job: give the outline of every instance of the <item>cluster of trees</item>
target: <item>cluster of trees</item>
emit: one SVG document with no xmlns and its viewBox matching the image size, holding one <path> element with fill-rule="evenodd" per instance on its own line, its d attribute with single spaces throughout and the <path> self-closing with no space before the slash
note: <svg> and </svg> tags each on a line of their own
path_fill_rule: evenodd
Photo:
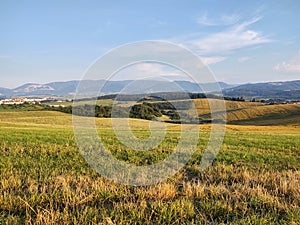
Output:
<svg viewBox="0 0 300 225">
<path fill-rule="evenodd" d="M 188 98 L 192 99 L 201 98 L 220 98 L 219 96 L 211 94 L 197 93 L 176 92 L 159 92 L 161 93 L 157 93 L 145 96 L 145 94 L 122 94 L 116 95 L 118 94 L 106 95 L 97 97 L 97 100 L 108 99 L 116 99 L 120 101 L 137 101 L 139 102 L 152 100 L 155 101 L 179 100 L 187 99 Z M 91 98 L 89 99 L 83 99 L 86 100 L 92 100 Z"/>
<path fill-rule="evenodd" d="M 178 121 L 180 120 L 180 116 L 178 112 L 175 110 L 162 110 L 162 114 L 167 116 L 171 119 L 169 120 Z"/>
<path fill-rule="evenodd" d="M 77 106 L 73 107 L 71 106 L 61 107 L 63 106 L 56 107 L 52 107 L 49 109 L 62 112 L 76 115 L 80 116 L 99 117 L 107 118 L 111 117 L 112 106 L 111 108 L 111 106 L 93 105 L 84 104 L 84 105 Z"/>
<path fill-rule="evenodd" d="M 177 101 L 171 102 L 173 103 L 166 101 L 162 102 L 158 102 L 150 103 L 157 107 L 161 110 L 187 110 L 192 108 L 193 104 L 192 100 L 187 100 L 185 101 Z"/>
<path fill-rule="evenodd" d="M 112 109 L 112 106 L 92 105 L 82 105 L 76 106 L 72 108 L 72 106 L 62 107 L 57 107 L 52 109 L 67 113 L 72 113 L 76 115 L 83 116 L 102 117 L 106 118 L 117 117 L 121 118 L 124 117 L 144 119 L 151 120 L 156 117 L 160 117 L 164 115 L 169 118 L 169 122 L 178 123 L 208 123 L 211 121 L 203 121 L 198 118 L 193 118 L 187 113 L 189 109 L 191 109 L 193 105 L 193 100 L 179 101 L 174 101 L 170 102 L 165 100 L 159 99 L 159 100 L 155 97 L 156 101 L 152 101 L 152 97 L 143 102 L 139 102 L 128 109 L 128 107 L 115 106 Z M 196 95 L 191 97 L 199 97 L 200 94 L 194 94 Z M 173 97 L 178 97 L 178 94 Z"/>
<path fill-rule="evenodd" d="M 5 111 L 29 111 L 44 110 L 44 107 L 38 104 L 28 103 L 26 102 L 22 104 L 4 104 L 0 105 L 0 110 Z"/>
<path fill-rule="evenodd" d="M 154 103 L 144 102 L 142 103 L 133 105 L 130 109 L 125 107 L 120 107 L 116 106 L 112 110 L 112 106 L 108 106 L 96 105 L 97 106 L 85 104 L 73 107 L 71 106 L 61 107 L 55 107 L 45 106 L 47 110 L 53 110 L 76 115 L 81 116 L 99 117 L 103 118 L 120 117 L 128 117 L 128 110 L 130 118 L 135 118 L 151 120 L 156 117 L 160 117 L 164 115 L 168 116 L 172 121 L 176 122 L 180 121 L 180 116 L 177 111 L 180 106 L 176 107 L 169 102 L 164 102 Z M 187 109 L 188 103 L 181 102 L 181 109 Z"/>
<path fill-rule="evenodd" d="M 235 101 L 245 102 L 245 101 L 244 97 L 224 97 L 224 100 Z"/>
<path fill-rule="evenodd" d="M 119 117 L 127 117 L 128 115 L 128 111 L 129 109 L 125 107 L 117 107 L 119 106 L 114 107 L 114 113 L 112 113 L 112 106 L 92 105 L 85 104 L 83 105 L 76 106 L 74 107 L 70 106 L 62 107 L 52 107 L 49 109 L 60 111 L 66 113 L 73 113 L 74 115 L 83 116 L 95 117 L 106 118 L 111 118 L 112 116 Z M 129 117 L 132 118 L 148 119 L 149 120 L 153 119 L 154 117 L 158 117 L 162 116 L 162 113 L 160 109 L 155 105 L 150 103 L 144 103 L 146 102 L 132 106 L 129 112 Z"/>
<path fill-rule="evenodd" d="M 132 106 L 129 116 L 132 118 L 137 118 L 150 120 L 154 118 L 155 117 L 161 117 L 162 115 L 162 113 L 158 107 L 159 106 L 149 103 L 144 102 L 141 104 L 139 104 Z"/>
</svg>

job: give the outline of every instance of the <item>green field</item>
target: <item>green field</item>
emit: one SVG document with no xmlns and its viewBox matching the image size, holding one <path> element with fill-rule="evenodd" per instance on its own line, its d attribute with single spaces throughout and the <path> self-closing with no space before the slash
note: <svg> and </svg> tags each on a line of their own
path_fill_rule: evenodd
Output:
<svg viewBox="0 0 300 225">
<path fill-rule="evenodd" d="M 136 187 L 117 184 L 99 175 L 87 164 L 77 148 L 72 128 L 72 115 L 51 111 L 24 112 L 0 112 L 0 194 L 0 224 L 300 224 L 300 131 L 297 114 L 293 114 L 292 122 L 278 126 L 228 125 L 224 142 L 215 162 L 212 166 L 203 172 L 199 172 L 198 165 L 210 133 L 210 125 L 200 125 L 201 130 L 197 150 L 187 165 L 173 177 L 156 185 L 145 187 Z M 111 119 L 96 118 L 98 131 L 102 136 L 105 143 L 115 157 L 126 162 L 145 165 L 157 162 L 168 156 L 178 141 L 179 125 L 169 124 L 167 135 L 162 145 L 153 151 L 138 153 L 121 145 L 116 139 L 111 128 Z M 135 119 L 131 119 L 130 124 L 136 136 L 143 138 L 149 134 L 148 121 Z M 282 110 L 273 106 L 273 113 L 283 114 L 278 118 L 273 115 L 272 123 L 275 124 L 286 115 L 287 110 Z M 245 104 L 227 106 L 232 110 L 244 110 Z M 254 118 L 263 118 L 271 107 L 263 114 Z"/>
</svg>

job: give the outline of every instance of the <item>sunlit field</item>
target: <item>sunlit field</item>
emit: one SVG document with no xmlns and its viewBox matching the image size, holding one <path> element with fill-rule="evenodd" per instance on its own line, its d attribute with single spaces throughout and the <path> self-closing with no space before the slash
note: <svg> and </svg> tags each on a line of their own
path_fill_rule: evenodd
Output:
<svg viewBox="0 0 300 225">
<path fill-rule="evenodd" d="M 114 183 L 98 174 L 88 165 L 78 150 L 73 132 L 71 115 L 52 111 L 32 111 L 30 112 L 0 112 L 0 220 L 0 224 L 169 224 L 300 224 L 300 129 L 295 122 L 283 124 L 279 126 L 228 125 L 223 145 L 213 165 L 203 172 L 199 172 L 199 163 L 210 133 L 210 125 L 200 125 L 200 134 L 197 149 L 188 164 L 172 178 L 152 186 L 142 187 L 128 186 Z M 96 118 L 98 131 L 107 147 L 115 157 L 126 162 L 141 165 L 154 163 L 167 157 L 177 143 L 180 126 L 176 124 L 168 124 L 167 137 L 156 150 L 137 154 L 118 142 L 111 127 L 111 119 Z M 136 137 L 145 138 L 149 133 L 149 121 L 130 118 L 130 125 Z"/>
</svg>

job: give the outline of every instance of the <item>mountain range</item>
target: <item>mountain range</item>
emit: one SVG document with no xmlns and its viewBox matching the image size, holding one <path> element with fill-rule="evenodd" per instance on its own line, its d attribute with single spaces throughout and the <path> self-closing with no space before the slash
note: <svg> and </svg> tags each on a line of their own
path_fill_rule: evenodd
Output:
<svg viewBox="0 0 300 225">
<path fill-rule="evenodd" d="M 224 90 L 223 91 L 224 96 L 233 97 L 241 96 L 246 97 L 268 98 L 298 100 L 300 100 L 300 80 L 294 80 L 296 81 L 276 82 L 257 83 L 251 84 L 245 84 L 237 86 L 232 88 L 228 88 Z"/>
<path fill-rule="evenodd" d="M 23 85 L 13 89 L 0 88 L 0 96 L 37 96 L 42 95 L 65 96 L 71 96 L 75 94 L 78 86 L 80 83 L 80 89 L 81 93 L 88 95 L 93 95 L 98 93 L 100 87 L 102 87 L 101 94 L 113 94 L 121 92 L 125 94 L 129 94 L 152 93 L 165 91 L 166 92 L 203 92 L 204 89 L 207 92 L 213 92 L 217 91 L 219 86 L 222 90 L 224 89 L 234 87 L 234 85 L 227 84 L 222 82 L 218 83 L 212 83 L 200 84 L 201 88 L 195 83 L 187 81 L 173 81 L 175 82 L 152 80 L 139 80 L 135 81 L 131 80 L 117 81 L 93 80 L 73 80 L 75 81 L 55 82 L 45 84 L 29 83 Z"/>
<path fill-rule="evenodd" d="M 154 92 L 188 92 L 195 93 L 206 92 L 213 93 L 217 91 L 221 88 L 224 96 L 233 97 L 238 97 L 242 96 L 248 98 L 276 98 L 294 100 L 300 100 L 300 80 L 281 82 L 250 83 L 248 84 L 236 85 L 228 84 L 223 82 L 213 83 L 204 83 L 199 85 L 189 81 L 175 81 L 171 82 L 167 81 L 147 80 L 141 80 L 135 81 L 129 80 L 117 81 L 91 80 L 85 80 L 81 81 L 77 80 L 71 81 L 55 82 L 44 84 L 28 83 L 13 89 L 4 88 L 0 88 L 0 97 L 2 98 L 6 97 L 29 96 L 58 96 L 73 97 L 80 82 L 80 90 L 83 95 L 94 95 L 98 93 L 100 87 L 102 87 L 101 91 L 101 95 L 106 94 L 115 94 L 121 92 L 125 94 L 156 93 Z"/>
</svg>

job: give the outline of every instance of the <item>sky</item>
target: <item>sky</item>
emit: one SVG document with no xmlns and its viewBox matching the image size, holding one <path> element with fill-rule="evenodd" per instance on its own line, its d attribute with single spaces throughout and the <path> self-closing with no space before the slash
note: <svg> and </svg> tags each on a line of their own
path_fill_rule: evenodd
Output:
<svg viewBox="0 0 300 225">
<path fill-rule="evenodd" d="M 154 0 L 133 1 L 71 0 L 32 1 L 0 0 L 0 87 L 13 88 L 28 82 L 41 83 L 81 79 L 89 66 L 98 58 L 110 50 L 124 44 L 146 40 L 163 40 L 183 46 L 199 56 L 212 72 L 218 81 L 236 84 L 254 82 L 300 80 L 300 0 L 235 1 L 197 0 L 182 1 L 166 0 L 162 1 Z M 171 72 L 166 72 L 164 66 L 155 65 L 142 65 L 134 67 L 135 72 L 150 70 L 158 73 L 171 75 L 176 79 L 182 78 Z M 134 79 L 132 73 L 122 73 L 121 79 Z"/>
</svg>

